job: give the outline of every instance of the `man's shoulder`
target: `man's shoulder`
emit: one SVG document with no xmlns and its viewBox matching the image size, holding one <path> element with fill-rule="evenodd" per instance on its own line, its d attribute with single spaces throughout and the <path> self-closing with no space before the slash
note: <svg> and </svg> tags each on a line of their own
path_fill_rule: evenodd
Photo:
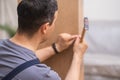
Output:
<svg viewBox="0 0 120 80">
<path fill-rule="evenodd" d="M 6 46 L 9 42 L 8 43 L 8 39 L 0 39 L 0 47 Z"/>
<path fill-rule="evenodd" d="M 0 39 L 0 45 L 0 47 L 2 43 L 3 45 L 3 42 L 7 39 Z"/>
<path fill-rule="evenodd" d="M 6 40 L 5 38 L 5 40 L 1 39 L 0 40 L 0 52 L 5 50 L 6 47 L 7 49 L 6 44 L 6 42 L 5 44 Z"/>
<path fill-rule="evenodd" d="M 0 40 L 0 52 L 2 55 L 2 52 L 10 52 L 10 48 L 11 49 L 7 41 L 7 39 L 2 40 L 4 39 Z"/>
<path fill-rule="evenodd" d="M 19 79 L 20 78 L 23 80 L 61 80 L 59 76 L 55 71 L 51 70 L 51 68 L 44 64 L 36 64 L 38 65 L 34 65 L 26 69 L 16 76 L 15 78 Z M 28 76 L 29 76 L 29 77 L 28 78 Z"/>
</svg>

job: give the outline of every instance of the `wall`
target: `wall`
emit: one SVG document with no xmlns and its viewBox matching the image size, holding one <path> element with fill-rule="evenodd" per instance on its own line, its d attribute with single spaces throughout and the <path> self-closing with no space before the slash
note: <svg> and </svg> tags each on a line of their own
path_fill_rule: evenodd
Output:
<svg viewBox="0 0 120 80">
<path fill-rule="evenodd" d="M 85 16 L 88 16 L 90 20 L 108 20 L 109 21 L 111 20 L 114 21 L 112 20 L 116 21 L 120 21 L 120 14 L 119 16 L 120 12 L 120 9 L 119 11 L 120 5 L 120 0 L 84 0 L 84 12 Z"/>
</svg>

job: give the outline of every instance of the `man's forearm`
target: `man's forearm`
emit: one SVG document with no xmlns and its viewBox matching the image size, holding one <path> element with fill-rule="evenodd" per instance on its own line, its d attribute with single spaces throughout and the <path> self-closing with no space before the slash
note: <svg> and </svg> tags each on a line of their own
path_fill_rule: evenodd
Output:
<svg viewBox="0 0 120 80">
<path fill-rule="evenodd" d="M 74 54 L 72 62 L 69 70 L 65 79 L 66 80 L 80 80 L 80 78 L 82 74 L 82 72 L 80 71 L 84 71 L 80 69 L 82 69 L 83 59 L 84 58 L 80 58 L 77 54 Z"/>
<path fill-rule="evenodd" d="M 47 47 L 42 49 L 40 49 L 36 51 L 36 55 L 42 63 L 44 61 L 46 60 L 52 56 L 55 55 L 55 51 L 53 50 L 52 46 Z"/>
<path fill-rule="evenodd" d="M 84 80 L 84 62 L 82 62 L 81 73 L 80 72 L 81 76 L 80 74 L 80 80 Z"/>
</svg>

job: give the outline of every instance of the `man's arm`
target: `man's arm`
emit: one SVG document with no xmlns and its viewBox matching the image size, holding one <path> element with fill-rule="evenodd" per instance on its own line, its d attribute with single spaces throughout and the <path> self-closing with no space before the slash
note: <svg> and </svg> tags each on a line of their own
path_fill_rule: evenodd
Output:
<svg viewBox="0 0 120 80">
<path fill-rule="evenodd" d="M 36 55 L 42 63 L 44 61 L 46 60 L 52 56 L 56 54 L 52 47 L 53 46 L 49 46 L 49 47 L 44 48 L 36 51 Z"/>
<path fill-rule="evenodd" d="M 84 80 L 84 61 L 83 59 L 81 70 L 81 74 L 80 72 L 81 76 L 80 74 L 80 80 Z"/>
<path fill-rule="evenodd" d="M 76 35 L 73 35 L 73 36 L 69 34 L 65 33 L 63 33 L 59 35 L 55 43 L 56 48 L 58 52 L 61 52 L 66 49 L 72 44 L 76 37 Z M 46 60 L 52 56 L 56 54 L 53 48 L 51 47 L 53 46 L 50 46 L 42 49 L 40 49 L 36 51 L 36 55 L 40 60 L 42 62 Z"/>
<path fill-rule="evenodd" d="M 87 47 L 86 43 L 82 42 L 84 43 L 80 43 L 80 37 L 72 36 L 68 35 L 70 36 L 66 36 L 66 34 L 62 34 L 61 36 L 63 37 L 59 37 L 57 41 L 56 42 L 56 47 L 59 52 L 60 50 L 60 52 L 69 47 L 69 45 L 71 45 L 75 39 L 74 47 L 73 45 L 73 50 L 74 54 L 73 55 L 73 59 L 69 70 L 65 78 L 65 80 L 84 80 L 84 71 L 83 60 L 84 54 L 87 48 Z M 51 47 L 53 46 L 48 46 L 50 47 L 47 47 L 43 49 L 38 50 L 36 53 L 36 54 L 40 60 L 41 62 L 56 54 L 53 48 Z M 66 38 L 68 39 L 63 39 Z"/>
<path fill-rule="evenodd" d="M 77 38 L 74 44 L 73 51 L 74 51 L 73 58 L 70 68 L 66 76 L 65 80 L 84 80 L 84 74 L 83 61 L 83 57 L 85 52 L 87 48 L 86 42 L 85 44 L 84 42 L 79 45 L 80 40 L 81 39 Z"/>
</svg>

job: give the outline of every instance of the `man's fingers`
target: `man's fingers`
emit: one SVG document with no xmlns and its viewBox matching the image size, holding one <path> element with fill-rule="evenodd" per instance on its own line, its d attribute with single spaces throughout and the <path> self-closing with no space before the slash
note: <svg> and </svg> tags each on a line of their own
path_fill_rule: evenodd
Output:
<svg viewBox="0 0 120 80">
<path fill-rule="evenodd" d="M 78 36 L 75 41 L 74 45 L 79 45 L 80 39 L 80 37 Z"/>
<path fill-rule="evenodd" d="M 75 43 L 75 42 L 78 37 L 80 42 L 81 36 L 79 35 L 73 35 L 69 40 L 69 44 Z M 78 44 L 80 43 L 78 42 L 77 42 Z"/>
<path fill-rule="evenodd" d="M 78 37 L 76 35 L 74 36 L 69 37 L 68 41 L 72 41 L 76 39 Z"/>
<path fill-rule="evenodd" d="M 69 44 L 74 44 L 75 41 L 78 36 L 79 35 L 74 35 L 68 40 Z"/>
<path fill-rule="evenodd" d="M 71 36 L 68 40 L 68 41 L 75 40 L 78 36 L 81 40 L 81 36 L 79 35 L 75 35 Z"/>
</svg>

